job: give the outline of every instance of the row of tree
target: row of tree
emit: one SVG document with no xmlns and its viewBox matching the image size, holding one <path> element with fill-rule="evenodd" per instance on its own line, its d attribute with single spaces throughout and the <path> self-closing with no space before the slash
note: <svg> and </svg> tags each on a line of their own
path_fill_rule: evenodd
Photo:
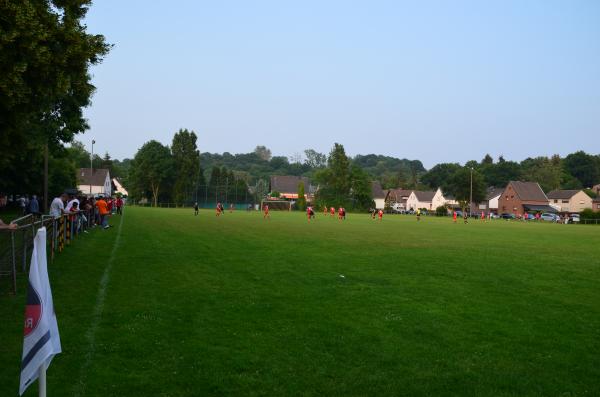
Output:
<svg viewBox="0 0 600 397">
<path fill-rule="evenodd" d="M 550 157 L 527 158 L 519 163 L 512 161 L 506 161 L 501 155 L 496 163 L 491 156 L 487 155 L 480 161 L 469 161 L 463 166 L 457 163 L 440 163 L 419 177 L 422 188 L 435 189 L 440 186 L 444 192 L 456 195 L 462 194 L 458 189 L 465 190 L 467 185 L 470 192 L 471 171 L 473 176 L 473 200 L 478 202 L 488 187 L 504 187 L 512 180 L 517 180 L 538 182 L 542 188 L 546 192 L 556 189 L 586 189 L 600 183 L 600 156 L 588 154 L 582 151 L 578 151 L 563 158 L 557 155 Z M 594 196 L 593 192 L 588 189 L 588 194 Z"/>
</svg>

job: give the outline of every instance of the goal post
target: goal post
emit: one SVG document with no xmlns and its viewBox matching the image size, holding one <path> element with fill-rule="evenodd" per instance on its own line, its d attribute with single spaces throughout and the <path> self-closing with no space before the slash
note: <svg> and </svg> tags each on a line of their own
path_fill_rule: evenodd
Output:
<svg viewBox="0 0 600 397">
<path fill-rule="evenodd" d="M 262 199 L 261 204 L 260 210 L 264 209 L 264 206 L 267 205 L 269 206 L 269 210 L 291 211 L 292 203 L 291 201 L 283 200 L 266 200 Z"/>
</svg>

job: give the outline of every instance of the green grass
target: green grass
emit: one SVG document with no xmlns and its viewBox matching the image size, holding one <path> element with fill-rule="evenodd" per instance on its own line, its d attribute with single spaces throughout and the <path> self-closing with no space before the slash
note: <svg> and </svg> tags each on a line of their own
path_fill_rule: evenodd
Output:
<svg viewBox="0 0 600 397">
<path fill-rule="evenodd" d="M 344 223 L 320 215 L 309 225 L 302 213 L 273 212 L 271 221 L 264 221 L 259 213 L 236 212 L 217 219 L 211 210 L 194 217 L 190 210 L 127 208 L 119 241 L 110 260 L 121 219 L 113 216 L 111 231 L 98 230 L 77 240 L 49 266 L 64 353 L 56 357 L 48 373 L 49 395 L 61 396 L 396 396 L 600 396 L 600 228 L 594 227 L 497 221 L 488 223 L 453 224 L 450 219 L 426 217 L 419 223 L 411 216 L 386 216 L 381 224 L 365 215 L 351 214 Z M 21 277 L 19 296 L 8 296 L 9 279 L 1 278 L 0 315 L 0 396 L 17 395 L 21 348 L 25 277 Z M 98 309 L 98 293 L 107 265 L 109 269 L 102 310 Z M 26 395 L 35 396 L 35 386 Z"/>
</svg>

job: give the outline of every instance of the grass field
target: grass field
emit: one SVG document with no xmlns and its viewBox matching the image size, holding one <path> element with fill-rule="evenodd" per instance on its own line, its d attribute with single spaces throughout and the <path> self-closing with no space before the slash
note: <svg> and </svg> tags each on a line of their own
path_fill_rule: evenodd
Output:
<svg viewBox="0 0 600 397">
<path fill-rule="evenodd" d="M 600 396 L 600 231 L 599 227 L 495 221 L 490 223 L 452 224 L 451 220 L 426 217 L 419 223 L 411 216 L 386 216 L 381 224 L 364 215 L 351 214 L 344 223 L 319 216 L 309 225 L 302 213 L 273 212 L 271 221 L 263 221 L 258 213 L 239 212 L 216 219 L 211 210 L 194 217 L 189 210 L 128 208 L 123 218 L 113 217 L 111 231 L 97 230 L 79 239 L 49 266 L 64 354 L 57 356 L 48 372 L 49 396 L 541 396 Z M 17 396 L 22 337 L 25 277 L 21 276 L 19 296 L 8 296 L 9 279 L 0 279 L 0 341 L 0 396 Z M 35 385 L 25 395 L 37 395 Z"/>
</svg>

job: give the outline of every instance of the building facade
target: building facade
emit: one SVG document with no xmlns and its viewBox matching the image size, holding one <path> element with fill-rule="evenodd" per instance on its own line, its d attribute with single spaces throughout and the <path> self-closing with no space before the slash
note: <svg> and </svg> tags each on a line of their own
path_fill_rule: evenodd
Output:
<svg viewBox="0 0 600 397">
<path fill-rule="evenodd" d="M 587 208 L 592 208 L 592 198 L 587 195 L 583 190 L 554 190 L 546 194 L 549 200 L 549 204 L 555 208 L 560 212 L 580 212 Z"/>
</svg>

